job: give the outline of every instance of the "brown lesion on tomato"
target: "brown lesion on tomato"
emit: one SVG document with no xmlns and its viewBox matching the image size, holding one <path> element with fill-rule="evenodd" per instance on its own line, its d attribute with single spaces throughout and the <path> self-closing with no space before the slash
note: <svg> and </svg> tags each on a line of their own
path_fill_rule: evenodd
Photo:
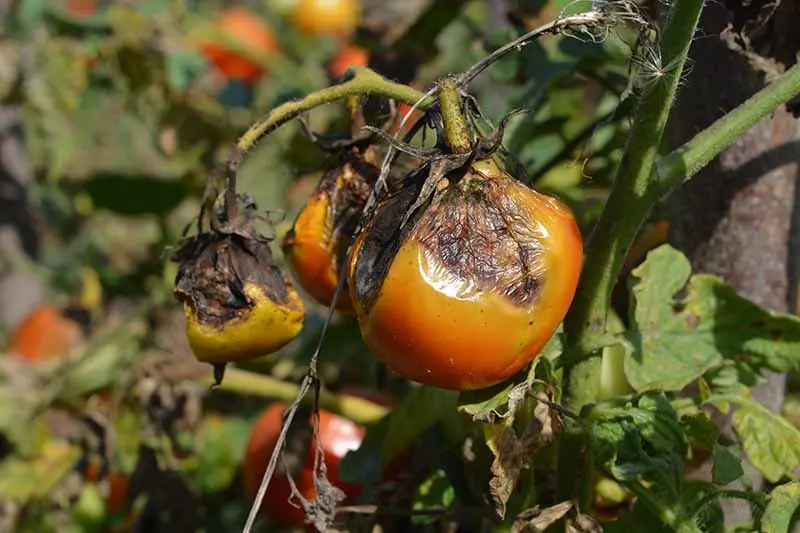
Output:
<svg viewBox="0 0 800 533">
<path fill-rule="evenodd" d="M 424 182 L 431 178 L 428 170 L 422 169 L 409 177 L 402 189 L 384 201 L 374 215 L 358 252 L 355 277 L 357 296 L 370 307 L 379 292 L 381 283 L 401 245 L 409 239 L 416 241 L 456 279 L 469 280 L 477 290 L 496 293 L 517 306 L 528 307 L 537 301 L 545 284 L 541 245 L 537 236 L 519 231 L 525 217 L 523 207 L 508 199 L 504 186 L 515 184 L 514 178 L 505 174 L 489 177 L 472 169 L 451 179 L 450 175 L 438 181 L 431 200 L 420 206 L 403 228 L 399 224 L 422 190 Z"/>
<path fill-rule="evenodd" d="M 231 232 L 223 232 L 212 229 L 183 239 L 170 259 L 179 263 L 175 283 L 174 294 L 177 300 L 188 305 L 201 324 L 216 327 L 222 327 L 231 320 L 246 315 L 256 303 L 251 301 L 244 292 L 245 285 L 251 283 L 261 288 L 267 298 L 279 305 L 293 305 L 289 294 L 290 287 L 279 267 L 275 264 L 270 246 L 270 239 L 257 233 L 252 225 L 254 205 L 243 211 L 243 221 L 235 228 L 228 228 Z"/>
</svg>

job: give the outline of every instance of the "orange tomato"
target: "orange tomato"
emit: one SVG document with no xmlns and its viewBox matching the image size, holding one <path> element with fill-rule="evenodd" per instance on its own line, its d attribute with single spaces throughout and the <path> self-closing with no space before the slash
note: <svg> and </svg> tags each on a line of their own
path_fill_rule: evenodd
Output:
<svg viewBox="0 0 800 533">
<path fill-rule="evenodd" d="M 489 159 L 475 163 L 464 176 L 440 180 L 436 197 L 399 240 L 391 236 L 398 207 L 389 201 L 377 209 L 369 224 L 356 238 L 349 261 L 348 282 L 363 338 L 373 353 L 393 371 L 415 381 L 445 389 L 466 390 L 485 388 L 508 379 L 532 361 L 557 328 L 569 308 L 576 289 L 582 262 L 582 238 L 572 213 L 562 202 L 526 187 Z"/>
<path fill-rule="evenodd" d="M 361 6 L 359 0 L 299 0 L 291 13 L 291 19 L 297 28 L 305 33 L 313 35 L 324 35 L 344 37 L 351 34 L 358 25 L 361 14 Z"/>
<path fill-rule="evenodd" d="M 342 489 L 347 496 L 347 501 L 352 501 L 359 493 L 360 487 L 343 483 L 339 476 L 339 465 L 342 458 L 351 450 L 355 450 L 360 446 L 365 432 L 364 428 L 347 419 L 321 409 L 318 438 L 324 451 L 328 478 L 334 485 Z M 244 482 L 246 491 L 251 495 L 255 495 L 259 487 L 280 434 L 282 417 L 287 405 L 283 403 L 274 403 L 264 411 L 253 427 L 246 450 L 244 462 Z M 302 508 L 297 508 L 288 501 L 291 491 L 289 482 L 285 475 L 276 472 L 271 481 L 262 506 L 262 511 L 277 522 L 286 525 L 301 524 L 304 520 L 305 514 Z M 314 462 L 314 450 L 316 445 L 312 441 L 307 459 L 301 470 L 293 478 L 299 492 L 307 499 L 312 499 L 317 495 L 313 480 Z"/>
<path fill-rule="evenodd" d="M 219 28 L 231 38 L 237 40 L 244 46 L 254 51 L 266 54 L 277 52 L 280 48 L 278 42 L 271 30 L 258 15 L 243 7 L 234 7 L 221 12 L 218 22 Z M 201 43 L 200 47 L 207 60 L 215 66 L 217 70 L 228 77 L 247 83 L 254 83 L 264 72 L 264 68 L 260 65 L 221 44 L 213 43 Z"/>
<path fill-rule="evenodd" d="M 365 154 L 357 151 L 345 154 L 342 161 L 325 172 L 281 244 L 284 253 L 300 285 L 317 301 L 326 306 L 331 304 L 339 280 L 340 264 L 369 193 L 370 184 L 374 182 L 379 172 L 373 150 L 367 149 Z M 347 313 L 353 310 L 346 286 L 337 301 L 336 309 Z"/>
<path fill-rule="evenodd" d="M 331 77 L 336 80 L 343 78 L 348 69 L 352 66 L 367 66 L 369 62 L 369 53 L 366 49 L 350 44 L 342 47 L 332 59 L 329 63 L 328 70 Z"/>
<path fill-rule="evenodd" d="M 51 305 L 44 305 L 37 308 L 25 318 L 15 331 L 11 339 L 10 348 L 11 354 L 31 362 L 35 362 L 52 359 L 66 355 L 83 340 L 83 331 L 79 323 L 67 317 L 61 308 Z"/>
</svg>

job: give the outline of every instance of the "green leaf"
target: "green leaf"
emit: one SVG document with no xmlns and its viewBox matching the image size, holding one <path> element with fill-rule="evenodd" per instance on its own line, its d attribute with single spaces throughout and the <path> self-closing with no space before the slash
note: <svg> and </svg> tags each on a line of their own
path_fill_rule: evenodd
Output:
<svg viewBox="0 0 800 533">
<path fill-rule="evenodd" d="M 589 427 L 591 444 L 597 462 L 618 481 L 637 481 L 640 476 L 657 482 L 661 489 L 676 497 L 683 468 L 683 460 L 688 450 L 688 443 L 675 410 L 663 395 L 652 394 L 622 402 L 619 398 L 599 403 L 585 416 L 592 421 Z"/>
<path fill-rule="evenodd" d="M 715 484 L 720 485 L 726 485 L 740 478 L 744 473 L 741 463 L 738 457 L 732 453 L 726 448 L 719 445 L 714 445 L 713 458 L 712 479 Z"/>
<path fill-rule="evenodd" d="M 383 467 L 387 465 L 437 422 L 447 416 L 453 416 L 456 412 L 456 404 L 458 397 L 458 392 L 416 385 L 407 396 L 387 415 L 375 424 L 368 426 L 366 434 L 359 449 L 348 453 L 341 462 L 340 471 L 341 478 L 344 482 L 367 484 L 379 481 Z"/>
<path fill-rule="evenodd" d="M 732 416 L 734 426 L 744 449 L 753 465 L 773 484 L 785 476 L 793 477 L 794 470 L 800 466 L 800 431 L 784 418 L 772 412 L 758 402 L 742 396 L 728 395 L 716 395 L 709 398 L 707 402 L 724 411 L 732 404 L 739 407 Z"/>
<path fill-rule="evenodd" d="M 455 492 L 444 470 L 439 469 L 435 472 L 419 486 L 413 504 L 413 509 L 417 510 L 428 509 L 433 507 L 440 508 L 447 508 L 451 506 L 455 500 Z M 422 526 L 437 521 L 439 517 L 416 516 L 412 519 L 415 525 Z"/>
<path fill-rule="evenodd" d="M 247 441 L 252 425 L 249 421 L 231 417 L 225 418 L 215 415 L 206 417 L 202 427 L 202 445 L 196 458 L 197 462 L 195 475 L 199 486 L 204 493 L 211 493 L 223 491 L 231 484 L 243 459 Z"/>
<path fill-rule="evenodd" d="M 784 476 L 793 476 L 794 470 L 800 466 L 800 431 L 781 416 L 775 414 L 757 402 L 745 399 L 746 403 L 740 403 L 740 408 L 734 412 L 733 417 L 734 426 L 752 463 L 769 481 L 774 483 L 778 481 Z"/>
<path fill-rule="evenodd" d="M 709 414 L 703 410 L 697 412 L 685 415 L 680 418 L 681 425 L 692 447 L 700 450 L 704 450 L 710 452 L 715 448 L 719 434 L 719 430 L 717 426 L 711 419 Z"/>
<path fill-rule="evenodd" d="M 800 364 L 800 319 L 793 316 L 770 313 L 742 297 L 716 277 L 698 274 L 690 278 L 691 268 L 685 256 L 667 244 L 649 253 L 645 262 L 632 273 L 631 283 L 632 305 L 631 322 L 633 326 L 627 335 L 634 349 L 626 359 L 625 369 L 629 380 L 636 390 L 679 390 L 728 359 L 736 362 L 741 372 L 758 373 L 767 369 L 782 373 Z"/>
<path fill-rule="evenodd" d="M 800 482 L 793 482 L 776 487 L 770 494 L 769 501 L 761 521 L 761 531 L 764 533 L 784 533 L 792 530 L 793 525 L 797 522 L 796 515 L 797 511 L 800 506 Z"/>
<path fill-rule="evenodd" d="M 40 455 L 30 460 L 23 460 L 15 456 L 11 456 L 0 464 L 0 500 L 25 503 L 45 496 L 73 469 L 81 454 L 80 448 L 63 442 L 54 440 L 49 442 L 44 446 Z"/>
</svg>

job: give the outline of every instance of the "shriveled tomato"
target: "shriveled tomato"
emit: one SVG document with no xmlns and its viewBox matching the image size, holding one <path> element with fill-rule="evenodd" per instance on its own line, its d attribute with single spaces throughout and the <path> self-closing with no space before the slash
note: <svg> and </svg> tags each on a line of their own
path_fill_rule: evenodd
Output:
<svg viewBox="0 0 800 533">
<path fill-rule="evenodd" d="M 360 0 L 297 0 L 291 15 L 291 19 L 297 28 L 306 33 L 314 35 L 346 36 L 352 33 L 358 25 L 361 14 Z"/>
<path fill-rule="evenodd" d="M 467 390 L 487 387 L 506 380 L 533 360 L 564 318 L 575 292 L 582 264 L 582 239 L 572 212 L 559 201 L 528 188 L 498 166 L 492 159 L 484 159 L 439 179 L 431 196 L 406 221 L 397 215 L 407 212 L 429 174 L 430 166 L 407 176 L 405 188 L 382 203 L 353 245 L 348 272 L 351 295 L 363 337 L 373 353 L 391 369 L 412 380 L 446 389 Z"/>
<path fill-rule="evenodd" d="M 339 268 L 364 205 L 369 195 L 371 185 L 377 178 L 379 172 L 373 148 L 369 148 L 364 152 L 357 148 L 346 152 L 341 159 L 322 175 L 319 183 L 282 242 L 282 248 L 299 283 L 318 301 L 324 305 L 330 305 L 339 279 Z M 347 312 L 353 311 L 346 286 L 337 301 L 337 309 Z"/>
<path fill-rule="evenodd" d="M 358 495 L 359 487 L 343 483 L 339 476 L 339 463 L 348 451 L 358 449 L 365 434 L 364 428 L 347 419 L 321 409 L 318 438 L 324 451 L 328 478 L 335 485 L 344 491 L 349 502 Z M 244 482 L 246 491 L 251 495 L 256 494 L 278 439 L 281 429 L 282 416 L 287 406 L 283 403 L 274 403 L 266 409 L 253 427 L 246 450 L 244 462 Z M 285 475 L 276 473 L 272 479 L 262 506 L 262 511 L 277 522 L 286 525 L 298 524 L 304 521 L 305 515 L 302 508 L 297 508 L 288 501 L 291 491 L 289 482 Z M 316 444 L 312 442 L 308 448 L 307 460 L 292 477 L 299 491 L 307 500 L 317 497 L 313 479 L 314 465 L 314 451 Z"/>
<path fill-rule="evenodd" d="M 179 264 L 175 280 L 174 297 L 184 304 L 189 344 L 198 360 L 215 365 L 217 370 L 223 369 L 225 363 L 266 355 L 283 347 L 300 333 L 305 315 L 304 304 L 291 283 L 275 263 L 269 244 L 270 239 L 258 234 L 252 225 L 257 209 L 254 203 L 246 203 L 240 198 L 239 220 L 230 223 L 224 232 L 212 229 L 182 240 L 171 258 Z M 225 208 L 217 206 L 216 216 L 222 216 Z"/>
<path fill-rule="evenodd" d="M 221 12 L 218 22 L 219 29 L 231 38 L 237 40 L 242 46 L 250 49 L 254 52 L 265 54 L 278 52 L 279 44 L 272 31 L 257 14 L 243 7 L 234 7 Z M 247 83 L 254 83 L 264 72 L 263 66 L 243 56 L 238 52 L 218 43 L 205 42 L 200 44 L 200 49 L 208 60 L 223 74 L 231 78 Z"/>
<path fill-rule="evenodd" d="M 332 59 L 329 63 L 328 68 L 329 73 L 332 78 L 337 80 L 342 78 L 350 67 L 355 66 L 367 66 L 369 62 L 369 52 L 365 49 L 355 45 L 349 44 L 342 47 Z"/>
<path fill-rule="evenodd" d="M 10 349 L 11 354 L 31 362 L 47 360 L 67 355 L 74 348 L 79 345 L 84 336 L 84 330 L 80 322 L 73 317 L 68 316 L 72 314 L 59 307 L 51 305 L 43 305 L 31 312 L 16 329 L 11 338 Z"/>
</svg>

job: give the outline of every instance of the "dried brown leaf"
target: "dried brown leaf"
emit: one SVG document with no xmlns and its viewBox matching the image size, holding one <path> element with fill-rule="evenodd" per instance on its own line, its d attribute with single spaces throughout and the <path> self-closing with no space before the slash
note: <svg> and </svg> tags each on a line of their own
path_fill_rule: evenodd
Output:
<svg viewBox="0 0 800 533">
<path fill-rule="evenodd" d="M 538 506 L 524 511 L 518 515 L 513 524 L 511 529 L 511 533 L 533 533 L 544 532 L 553 524 L 567 515 L 567 514 L 573 507 L 573 501 L 566 501 L 543 509 Z"/>
<path fill-rule="evenodd" d="M 602 526 L 594 519 L 589 515 L 577 513 L 576 515 L 568 518 L 566 522 L 566 533 L 602 533 L 603 531 Z"/>
</svg>

